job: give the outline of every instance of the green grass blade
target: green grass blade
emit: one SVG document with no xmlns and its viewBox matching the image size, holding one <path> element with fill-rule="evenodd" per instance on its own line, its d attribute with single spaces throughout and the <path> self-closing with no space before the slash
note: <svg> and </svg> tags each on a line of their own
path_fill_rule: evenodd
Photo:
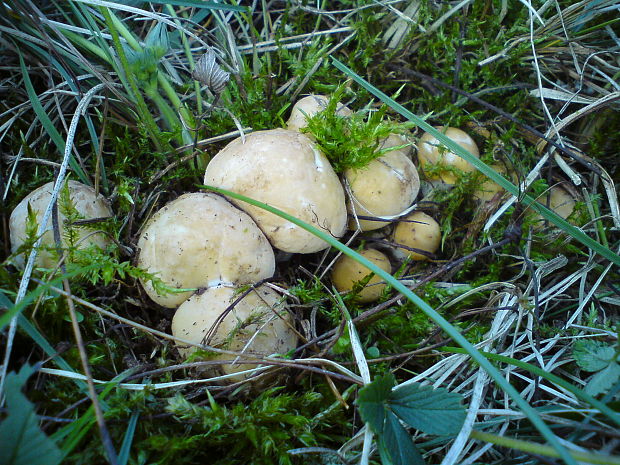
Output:
<svg viewBox="0 0 620 465">
<path fill-rule="evenodd" d="M 557 458 L 559 453 L 548 446 L 508 437 L 501 437 L 493 434 L 477 431 L 473 431 L 470 437 L 504 447 L 532 454 L 540 455 Z M 580 451 L 571 451 L 570 453 L 573 458 L 583 463 L 602 465 L 620 465 L 620 456 L 612 456 Z"/>
<path fill-rule="evenodd" d="M 60 153 L 65 153 L 65 141 L 54 125 L 44 109 L 34 88 L 31 81 L 21 53 L 18 49 L 19 62 L 26 90 L 34 111 L 45 130 L 55 144 Z M 76 174 L 82 183 L 90 185 L 90 182 L 85 174 L 73 156 L 72 154 L 69 163 L 72 169 Z"/>
<path fill-rule="evenodd" d="M 206 2 L 198 0 L 150 0 L 149 3 L 154 4 L 170 5 L 186 7 L 192 7 L 200 9 L 219 10 L 225 11 L 248 12 L 248 8 L 243 6 L 232 5 L 216 3 L 212 2 Z"/>
<path fill-rule="evenodd" d="M 119 450 L 118 463 L 120 465 L 126 465 L 129 459 L 129 455 L 134 436 L 137 423 L 139 416 L 139 412 L 133 412 L 128 423 L 127 428 L 120 451 Z"/>
<path fill-rule="evenodd" d="M 519 393 L 487 359 L 452 325 L 436 311 L 399 281 L 379 267 L 330 235 L 274 207 L 239 194 L 212 186 L 202 186 L 207 189 L 261 208 L 278 216 L 302 228 L 323 240 L 346 255 L 354 259 L 374 273 L 416 305 L 439 326 L 477 362 L 495 381 L 499 387 L 507 393 L 546 439 L 560 455 L 567 464 L 576 465 L 575 461 L 554 435 L 550 429 L 535 410 L 521 397 Z"/>
<path fill-rule="evenodd" d="M 520 199 L 524 206 L 530 207 L 546 219 L 580 242 L 600 255 L 606 258 L 620 267 L 620 256 L 591 238 L 583 232 L 531 197 L 519 192 L 519 188 L 505 178 L 497 174 L 494 170 L 419 117 L 412 113 L 362 78 L 335 58 L 331 56 L 334 66 L 393 109 L 409 120 L 413 122 L 425 131 L 431 134 L 449 149 L 468 162 L 511 194 Z"/>
<path fill-rule="evenodd" d="M 526 362 L 502 355 L 480 351 L 482 355 L 489 359 L 518 367 L 544 379 L 565 389 L 573 394 L 582 401 L 586 402 L 596 408 L 619 426 L 620 426 L 620 414 L 614 411 L 602 402 L 584 392 L 583 390 L 559 377 L 546 371 L 541 368 Z M 452 353 L 465 353 L 464 349 L 449 347 L 439 348 L 439 350 Z"/>
</svg>

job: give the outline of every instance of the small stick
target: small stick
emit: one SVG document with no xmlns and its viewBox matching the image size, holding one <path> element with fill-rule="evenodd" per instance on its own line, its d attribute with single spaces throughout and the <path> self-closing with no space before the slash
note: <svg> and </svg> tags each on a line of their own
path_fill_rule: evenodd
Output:
<svg viewBox="0 0 620 465">
<path fill-rule="evenodd" d="M 63 278 L 63 288 L 67 296 L 67 303 L 70 315 L 72 325 L 82 365 L 87 381 L 89 393 L 93 406 L 99 430 L 103 445 L 111 465 L 118 465 L 118 458 L 108 430 L 98 398 L 89 364 L 88 358 L 76 314 L 71 290 L 68 279 Z M 52 216 L 53 232 L 56 248 L 61 259 L 60 269 L 62 274 L 66 274 L 66 269 L 61 242 L 58 213 L 58 205 L 56 200 L 52 210 Z"/>
</svg>

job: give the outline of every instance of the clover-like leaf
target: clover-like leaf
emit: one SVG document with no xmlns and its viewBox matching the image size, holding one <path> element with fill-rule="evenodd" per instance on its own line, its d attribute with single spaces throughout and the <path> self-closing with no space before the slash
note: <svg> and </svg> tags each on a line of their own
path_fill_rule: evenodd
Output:
<svg viewBox="0 0 620 465">
<path fill-rule="evenodd" d="M 616 362 L 611 363 L 605 368 L 594 375 L 585 387 L 585 392 L 593 397 L 609 390 L 620 378 L 620 365 Z"/>
<path fill-rule="evenodd" d="M 58 465 L 62 459 L 62 454 L 54 442 L 41 431 L 34 407 L 22 393 L 21 389 L 33 371 L 32 367 L 24 365 L 19 373 L 12 373 L 7 376 L 5 384 L 5 390 L 8 414 L 0 424 L 0 463 L 8 465 Z"/>
<path fill-rule="evenodd" d="M 392 389 L 397 382 L 391 373 L 384 376 L 379 376 L 371 383 L 366 385 L 360 390 L 357 401 L 360 413 L 363 421 L 368 424 L 372 431 L 376 434 L 381 434 L 384 426 L 386 415 L 386 402 L 390 395 Z"/>
<path fill-rule="evenodd" d="M 575 343 L 573 350 L 573 356 L 580 368 L 586 371 L 593 372 L 602 370 L 608 366 L 613 360 L 616 354 L 616 350 L 614 346 L 603 342 L 590 339 L 581 339 Z"/>
<path fill-rule="evenodd" d="M 451 393 L 444 389 L 434 389 L 429 386 L 422 386 L 415 383 L 398 387 L 391 392 L 388 402 L 392 411 L 409 426 L 429 434 L 440 435 L 451 435 L 459 432 L 465 419 L 466 411 L 461 403 L 462 398 L 459 394 Z"/>
<path fill-rule="evenodd" d="M 378 441 L 378 447 L 383 465 L 393 464 L 394 465 L 424 465 L 425 463 L 421 455 L 413 443 L 412 438 L 406 430 L 400 423 L 397 417 L 390 412 L 386 417 L 383 432 Z"/>
</svg>

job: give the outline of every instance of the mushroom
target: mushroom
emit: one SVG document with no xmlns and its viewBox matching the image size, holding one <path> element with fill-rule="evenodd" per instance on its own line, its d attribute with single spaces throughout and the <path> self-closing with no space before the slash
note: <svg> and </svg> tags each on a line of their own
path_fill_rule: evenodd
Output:
<svg viewBox="0 0 620 465">
<path fill-rule="evenodd" d="M 273 251 L 267 239 L 249 216 L 235 207 L 222 197 L 212 193 L 191 193 L 183 195 L 169 203 L 153 215 L 147 223 L 139 238 L 137 264 L 150 273 L 154 273 L 169 287 L 180 289 L 207 287 L 223 283 L 236 283 L 245 284 L 271 277 L 275 270 L 275 260 Z M 142 284 L 149 297 L 160 305 L 171 308 L 177 307 L 192 294 L 193 290 L 183 292 L 159 294 L 150 281 L 142 280 Z"/>
<path fill-rule="evenodd" d="M 363 232 L 378 229 L 388 224 L 388 221 L 379 221 L 355 218 L 355 216 L 392 217 L 402 214 L 412 205 L 419 192 L 420 182 L 416 167 L 406 154 L 400 150 L 393 150 L 372 161 L 364 168 L 345 170 L 344 176 L 350 198 L 348 204 L 348 210 L 354 216 L 349 221 L 349 229 L 355 230 L 359 227 Z M 396 144 L 398 141 L 391 140 L 386 142 L 390 144 Z M 392 147 L 396 145 L 388 145 Z"/>
<path fill-rule="evenodd" d="M 575 200 L 564 188 L 557 186 L 552 186 L 549 191 L 538 199 L 538 202 L 547 207 L 565 220 L 573 213 L 576 204 Z M 536 229 L 542 228 L 546 221 L 540 214 L 536 213 L 534 217 L 535 222 L 534 227 Z"/>
<path fill-rule="evenodd" d="M 95 233 L 96 226 L 83 227 L 74 224 L 70 226 L 77 234 L 73 244 L 69 244 L 67 239 L 66 208 L 74 209 L 73 213 L 85 220 L 111 217 L 113 213 L 108 203 L 102 195 L 97 195 L 94 189 L 77 181 L 69 180 L 65 186 L 61 189 L 68 189 L 70 204 L 64 206 L 62 190 L 59 195 L 58 206 L 58 217 L 62 248 L 73 246 L 82 249 L 94 245 L 104 250 L 109 245 L 110 241 L 103 233 Z M 9 224 L 12 253 L 16 253 L 20 247 L 27 239 L 28 205 L 36 217 L 36 221 L 40 222 L 50 201 L 55 183 L 51 182 L 36 189 L 26 196 L 11 213 Z M 57 260 L 52 221 L 50 220 L 42 237 L 36 265 L 47 268 L 53 267 Z M 23 268 L 25 264 L 25 258 L 23 254 L 15 256 L 14 262 L 17 267 Z"/>
<path fill-rule="evenodd" d="M 425 213 L 420 211 L 416 211 L 406 217 L 403 221 L 399 222 L 395 228 L 393 235 L 393 241 L 398 244 L 413 249 L 417 249 L 432 254 L 438 249 L 441 241 L 441 234 L 439 224 L 431 217 Z M 428 260 L 428 256 L 414 251 L 399 247 L 397 250 L 398 255 L 407 256 L 413 260 L 419 261 Z"/>
<path fill-rule="evenodd" d="M 443 146 L 442 143 L 429 133 L 424 133 L 418 143 L 417 151 L 420 168 L 427 173 L 429 165 L 440 165 L 448 169 L 442 170 L 436 175 L 426 175 L 431 179 L 440 179 L 445 183 L 449 185 L 455 185 L 459 177 L 450 169 L 455 169 L 465 172 L 472 172 L 475 168 L 463 159 Z M 444 134 L 449 138 L 478 158 L 479 156 L 479 150 L 474 140 L 465 132 L 457 128 L 440 126 L 435 128 Z"/>
<path fill-rule="evenodd" d="M 363 280 L 372 272 L 370 270 L 351 257 L 344 255 L 335 262 L 331 275 L 331 278 L 334 285 L 339 292 L 348 292 L 352 290 L 357 283 Z M 378 299 L 386 286 L 383 280 L 379 276 L 373 275 L 368 282 L 357 294 L 360 303 L 367 303 L 372 302 Z M 391 265 L 387 256 L 381 252 L 375 249 L 364 249 L 358 252 L 365 258 L 372 262 L 386 272 L 391 272 Z"/>
<path fill-rule="evenodd" d="M 294 349 L 297 344 L 297 335 L 293 326 L 293 320 L 285 304 L 277 293 L 265 285 L 249 290 L 245 295 L 239 287 L 219 285 L 195 294 L 178 307 L 172 321 L 172 334 L 177 338 L 190 342 L 242 353 L 238 358 L 243 359 L 245 354 L 266 357 L 276 354 L 284 354 Z M 220 374 L 233 374 L 256 367 L 258 364 L 237 363 L 237 357 L 229 354 L 216 354 L 208 360 L 229 362 L 221 365 Z M 177 341 L 178 350 L 183 357 L 189 357 L 197 349 Z M 246 374 L 232 377 L 232 381 L 243 381 L 250 375 Z"/>
<path fill-rule="evenodd" d="M 472 194 L 475 199 L 479 202 L 487 202 L 491 200 L 495 197 L 497 193 L 502 192 L 503 194 L 504 189 L 495 182 L 489 178 L 485 178 L 484 182 L 476 188 Z M 495 170 L 498 173 L 507 178 L 507 171 L 505 166 L 501 164 L 493 164 L 489 166 Z"/>
<path fill-rule="evenodd" d="M 205 172 L 204 183 L 232 191 L 263 202 L 282 210 L 336 237 L 341 237 L 346 230 L 347 214 L 344 191 L 339 179 L 324 155 L 308 137 L 298 132 L 282 129 L 275 129 L 252 133 L 245 137 L 245 143 L 239 138 L 224 147 L 210 162 Z M 274 247 L 286 252 L 297 253 L 312 253 L 328 248 L 329 244 L 294 224 L 263 209 L 235 199 L 230 200 L 250 215 L 269 239 Z"/>
<path fill-rule="evenodd" d="M 302 98 L 296 102 L 292 109 L 291 114 L 287 122 L 286 128 L 290 130 L 299 131 L 307 126 L 307 118 L 312 116 L 326 109 L 329 102 L 329 97 L 322 95 L 313 94 Z M 339 103 L 336 108 L 336 114 L 342 116 L 350 116 L 353 112 L 346 106 Z"/>
</svg>

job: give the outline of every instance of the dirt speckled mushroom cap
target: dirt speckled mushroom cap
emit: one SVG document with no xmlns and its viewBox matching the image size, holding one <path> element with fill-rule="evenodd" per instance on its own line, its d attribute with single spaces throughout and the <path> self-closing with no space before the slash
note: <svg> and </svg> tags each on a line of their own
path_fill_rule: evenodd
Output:
<svg viewBox="0 0 620 465">
<path fill-rule="evenodd" d="M 248 354 L 267 356 L 275 354 L 285 354 L 297 346 L 297 336 L 293 328 L 293 320 L 281 298 L 277 293 L 265 285 L 261 285 L 247 294 L 226 313 L 226 310 L 244 294 L 238 287 L 216 286 L 196 294 L 184 302 L 177 310 L 172 321 L 172 334 L 177 338 L 196 343 L 204 343 L 212 347 Z M 213 373 L 231 374 L 257 367 L 261 364 L 228 364 L 214 365 Z M 187 346 L 177 342 L 178 349 L 182 356 L 187 357 L 195 351 L 195 347 Z M 217 361 L 236 360 L 235 355 L 219 354 L 208 359 Z M 232 381 L 244 381 L 246 374 L 233 377 Z"/>
<path fill-rule="evenodd" d="M 50 182 L 34 190 L 23 199 L 12 212 L 9 221 L 12 253 L 16 252 L 19 246 L 23 244 L 27 237 L 26 231 L 28 212 L 28 203 L 35 214 L 39 224 L 51 199 L 54 183 Z M 73 206 L 79 215 L 84 219 L 107 218 L 113 215 L 111 208 L 103 196 L 96 194 L 94 189 L 77 181 L 70 180 L 68 183 L 69 195 Z M 41 248 L 38 254 L 36 265 L 48 268 L 55 266 L 56 261 L 54 250 L 53 226 L 51 216 L 41 242 Z M 97 229 L 97 224 L 89 227 L 73 227 L 77 234 L 76 244 L 78 248 L 84 248 L 94 244 L 104 250 L 111 241 L 102 233 L 93 234 Z M 64 233 L 66 229 L 65 222 L 66 218 L 63 212 L 62 200 L 59 200 L 59 228 L 63 247 L 67 247 L 66 238 Z M 22 269 L 25 264 L 25 258 L 23 254 L 15 257 L 15 264 Z M 59 199 L 63 196 L 64 186 L 59 194 Z"/>
<path fill-rule="evenodd" d="M 404 218 L 403 221 L 399 222 L 394 230 L 393 237 L 393 242 L 410 248 L 422 250 L 432 254 L 436 252 L 440 245 L 441 241 L 440 225 L 431 217 L 424 212 L 416 211 Z M 427 256 L 423 254 L 400 247 L 397 251 L 399 255 L 408 256 L 413 260 L 419 261 L 428 260 Z"/>
<path fill-rule="evenodd" d="M 425 172 L 425 166 L 435 164 L 453 167 L 463 172 L 472 172 L 475 168 L 466 161 L 448 149 L 437 139 L 429 133 L 424 133 L 417 144 L 417 152 L 420 168 Z M 465 132 L 457 128 L 450 127 L 446 128 L 440 126 L 435 128 L 444 134 L 476 157 L 479 157 L 479 150 L 474 140 Z M 451 185 L 455 184 L 458 179 L 454 172 L 447 171 L 440 171 L 438 176 L 430 177 L 430 179 L 436 179 L 440 178 L 444 183 Z"/>
<path fill-rule="evenodd" d="M 358 169 L 347 169 L 344 174 L 349 190 L 348 210 L 352 216 L 349 221 L 349 229 L 354 230 L 358 229 L 358 223 L 362 231 L 377 230 L 390 222 L 361 219 L 355 219 L 353 212 L 358 216 L 387 217 L 399 215 L 412 205 L 419 192 L 420 182 L 417 170 L 412 161 L 400 150 L 394 150 L 370 162 L 366 167 Z"/>
<path fill-rule="evenodd" d="M 205 172 L 204 183 L 229 190 L 266 203 L 284 211 L 336 237 L 340 237 L 345 233 L 347 218 L 344 190 L 328 160 L 309 138 L 299 132 L 282 129 L 275 129 L 248 134 L 244 144 L 240 138 L 230 143 L 211 160 Z M 237 200 L 230 200 L 244 210 L 254 219 L 275 248 L 292 253 L 313 253 L 329 247 L 327 243 L 292 223 L 262 209 Z"/>
<path fill-rule="evenodd" d="M 212 193 L 192 193 L 183 195 L 166 205 L 152 216 L 143 230 L 138 241 L 138 266 L 156 274 L 168 286 L 181 289 L 206 287 L 224 282 L 244 284 L 271 277 L 275 270 L 275 260 L 272 248 L 264 235 L 249 216 L 222 197 Z M 158 294 L 149 281 L 142 281 L 143 286 L 148 295 L 158 304 L 171 308 L 176 307 L 189 297 L 193 292 Z"/>
<path fill-rule="evenodd" d="M 352 290 L 355 284 L 367 277 L 371 272 L 370 270 L 349 256 L 344 255 L 337 260 L 334 266 L 331 275 L 332 281 L 334 285 L 339 292 L 347 292 Z M 375 275 L 373 275 L 363 289 L 361 289 L 357 295 L 360 303 L 368 303 L 377 300 L 381 295 L 386 286 L 382 279 Z M 362 256 L 370 261 L 386 272 L 391 272 L 391 265 L 389 260 L 386 255 L 379 251 L 374 249 L 365 249 L 359 252 Z"/>
<path fill-rule="evenodd" d="M 287 122 L 286 128 L 290 130 L 299 131 L 303 128 L 307 127 L 307 118 L 313 116 L 326 108 L 329 102 L 329 97 L 323 95 L 313 94 L 302 98 L 296 102 L 292 109 L 291 114 Z M 342 116 L 349 116 L 353 113 L 346 105 L 338 104 L 336 108 L 336 114 Z"/>
</svg>

